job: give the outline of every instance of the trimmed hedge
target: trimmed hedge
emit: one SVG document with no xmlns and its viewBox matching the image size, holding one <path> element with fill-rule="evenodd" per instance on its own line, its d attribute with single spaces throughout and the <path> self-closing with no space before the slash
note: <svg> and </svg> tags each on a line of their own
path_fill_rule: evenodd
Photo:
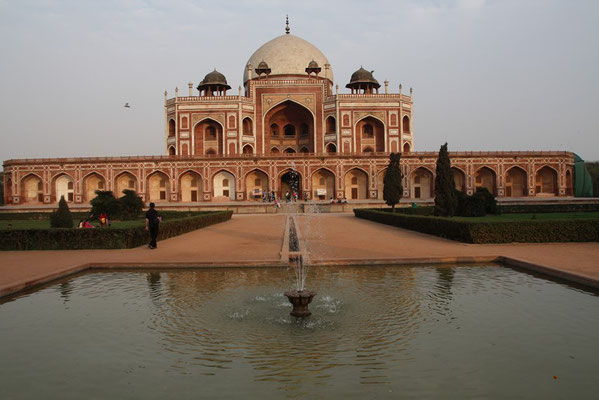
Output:
<svg viewBox="0 0 599 400">
<path fill-rule="evenodd" d="M 353 209 L 356 217 L 398 227 L 468 243 L 479 243 L 544 242 L 582 242 L 599 241 L 599 219 L 567 219 L 512 221 L 461 221 L 442 217 L 409 215 L 402 213 L 392 213 L 374 209 Z"/>
<path fill-rule="evenodd" d="M 583 212 L 595 212 L 599 211 L 599 203 L 566 203 L 562 204 L 508 204 L 500 205 L 500 209 L 501 213 L 511 214 L 520 213 L 532 213 L 530 214 L 548 213 Z"/>
<path fill-rule="evenodd" d="M 0 250 L 60 250 L 91 249 L 120 249 L 137 247 L 149 243 L 149 235 L 143 224 L 138 227 L 130 228 L 120 228 L 70 229 L 66 228 L 48 229 L 14 229 L 0 230 Z M 233 212 L 229 210 L 225 211 L 202 212 L 185 218 L 168 220 L 164 212 L 159 213 L 165 220 L 160 226 L 158 240 L 162 240 L 179 235 L 211 225 L 229 220 Z"/>
</svg>

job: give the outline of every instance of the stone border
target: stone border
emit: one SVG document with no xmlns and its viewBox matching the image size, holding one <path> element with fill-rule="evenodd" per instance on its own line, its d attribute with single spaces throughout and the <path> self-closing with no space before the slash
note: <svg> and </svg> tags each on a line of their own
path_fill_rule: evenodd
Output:
<svg viewBox="0 0 599 400">
<path fill-rule="evenodd" d="M 599 279 L 581 274 L 577 274 L 504 256 L 475 256 L 473 257 L 436 257 L 414 258 L 364 259 L 347 259 L 308 261 L 308 266 L 365 266 L 369 265 L 376 266 L 384 265 L 399 266 L 411 266 L 453 264 L 461 265 L 487 263 L 496 263 L 504 266 L 538 273 L 599 290 Z M 24 282 L 10 286 L 0 287 L 0 298 L 18 293 L 22 291 L 29 290 L 81 272 L 103 270 L 144 269 L 189 269 L 212 268 L 280 268 L 289 266 L 289 250 L 284 259 L 282 250 L 280 262 L 257 260 L 253 261 L 223 262 L 155 263 L 90 263 L 67 269 L 46 275 L 38 275 Z M 283 247 L 288 249 L 288 229 L 289 219 L 286 224 L 287 231 Z M 300 238 L 300 248 L 305 250 L 305 246 L 298 230 L 298 238 Z"/>
</svg>

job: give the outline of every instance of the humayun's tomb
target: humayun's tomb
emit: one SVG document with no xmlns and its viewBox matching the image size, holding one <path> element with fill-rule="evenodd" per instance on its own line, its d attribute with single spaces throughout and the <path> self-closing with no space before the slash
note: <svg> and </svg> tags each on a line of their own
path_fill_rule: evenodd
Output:
<svg viewBox="0 0 599 400">
<path fill-rule="evenodd" d="M 339 93 L 339 85 L 335 85 L 333 69 L 325 55 L 313 45 L 290 33 L 287 25 L 286 33 L 266 43 L 254 52 L 244 67 L 243 87 L 238 94 L 228 94 L 230 88 L 224 75 L 215 70 L 207 74 L 194 91 L 194 85 L 189 83 L 187 97 L 176 91 L 173 99 L 165 94 L 165 155 L 160 156 L 17 159 L 4 161 L 5 204 L 15 206 L 54 204 L 63 196 L 71 203 L 88 204 L 98 190 L 111 190 L 118 196 L 125 188 L 137 191 L 145 201 L 176 203 L 191 205 L 195 203 L 252 200 L 260 197 L 262 193 L 275 191 L 279 197 L 289 189 L 290 178 L 299 179 L 299 198 L 316 199 L 343 198 L 369 201 L 382 199 L 382 183 L 390 152 L 402 152 L 401 166 L 404 177 L 404 198 L 423 199 L 432 197 L 437 152 L 413 152 L 415 136 L 412 91 L 392 93 L 386 80 L 383 89 L 370 71 L 360 67 L 345 86 L 349 93 Z M 452 152 L 450 155 L 457 188 L 470 194 L 483 185 L 499 197 L 550 196 L 571 196 L 573 192 L 574 154 L 570 152 Z"/>
</svg>

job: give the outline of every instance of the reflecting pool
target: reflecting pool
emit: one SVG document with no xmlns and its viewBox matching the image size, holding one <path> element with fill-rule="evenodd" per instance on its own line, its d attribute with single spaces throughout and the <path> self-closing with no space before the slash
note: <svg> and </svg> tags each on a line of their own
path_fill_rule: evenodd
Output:
<svg viewBox="0 0 599 400">
<path fill-rule="evenodd" d="M 445 267 L 311 267 L 306 287 L 319 293 L 311 305 L 312 317 L 297 320 L 288 314 L 292 306 L 282 293 L 294 286 L 294 271 L 283 269 L 212 269 L 169 271 L 98 272 L 74 276 L 34 292 L 5 300 L 0 306 L 0 399 L 69 399 L 304 398 L 595 398 L 599 392 L 599 298 L 598 294 L 500 266 Z"/>
</svg>

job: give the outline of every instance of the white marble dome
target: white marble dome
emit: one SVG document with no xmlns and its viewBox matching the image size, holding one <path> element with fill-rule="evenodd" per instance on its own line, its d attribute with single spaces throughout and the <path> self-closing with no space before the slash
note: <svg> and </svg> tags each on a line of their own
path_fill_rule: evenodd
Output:
<svg viewBox="0 0 599 400">
<path fill-rule="evenodd" d="M 325 77 L 325 64 L 330 64 L 325 55 L 316 47 L 307 41 L 291 34 L 284 34 L 269 41 L 256 50 L 249 59 L 244 68 L 244 83 L 249 79 L 248 75 L 247 64 L 251 62 L 252 68 L 252 74 L 251 78 L 258 78 L 255 69 L 261 61 L 266 62 L 271 70 L 270 76 L 292 74 L 307 75 L 305 69 L 312 60 L 316 61 L 322 70 L 319 74 L 320 77 Z M 331 67 L 326 75 L 333 83 L 333 72 Z"/>
</svg>

